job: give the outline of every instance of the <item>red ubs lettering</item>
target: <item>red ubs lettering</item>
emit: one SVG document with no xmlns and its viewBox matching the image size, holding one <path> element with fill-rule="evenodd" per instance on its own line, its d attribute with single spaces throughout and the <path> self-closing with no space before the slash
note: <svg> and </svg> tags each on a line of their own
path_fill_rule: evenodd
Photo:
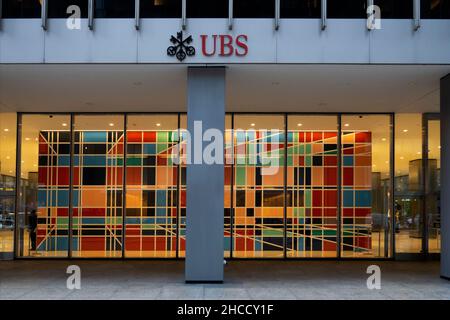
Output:
<svg viewBox="0 0 450 320">
<path fill-rule="evenodd" d="M 248 52 L 248 44 L 247 46 L 248 39 L 247 35 L 239 35 L 234 38 L 230 35 L 201 35 L 202 49 L 202 54 L 205 56 L 213 56 L 217 55 L 225 57 L 234 55 L 237 56 L 246 56 Z"/>
</svg>

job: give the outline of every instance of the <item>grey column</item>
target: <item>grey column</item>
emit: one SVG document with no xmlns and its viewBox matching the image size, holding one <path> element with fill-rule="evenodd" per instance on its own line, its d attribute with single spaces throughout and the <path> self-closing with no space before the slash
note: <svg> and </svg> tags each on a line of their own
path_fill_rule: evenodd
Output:
<svg viewBox="0 0 450 320">
<path fill-rule="evenodd" d="M 218 164 L 205 164 L 203 160 L 198 158 L 199 143 L 200 139 L 198 133 L 194 134 L 194 121 L 201 121 L 203 132 L 211 128 L 219 129 L 223 136 L 225 121 L 225 68 L 219 67 L 214 68 L 198 67 L 188 68 L 187 119 L 187 127 L 191 137 L 191 164 L 187 164 L 186 191 L 186 245 L 185 278 L 186 282 L 223 282 L 224 240 L 223 236 L 224 214 L 224 169 L 223 160 Z M 210 142 L 202 143 L 201 152 Z M 193 151 L 197 149 L 197 155 Z"/>
<path fill-rule="evenodd" d="M 440 107 L 441 109 L 441 277 L 445 278 L 450 280 L 450 195 L 450 116 L 450 73 L 447 76 L 441 79 L 440 87 L 441 103 Z"/>
</svg>

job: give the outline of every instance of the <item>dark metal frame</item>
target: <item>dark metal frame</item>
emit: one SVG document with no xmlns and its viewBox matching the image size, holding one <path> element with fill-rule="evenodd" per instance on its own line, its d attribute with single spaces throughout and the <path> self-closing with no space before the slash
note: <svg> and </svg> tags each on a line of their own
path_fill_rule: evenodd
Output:
<svg viewBox="0 0 450 320">
<path fill-rule="evenodd" d="M 391 132 L 390 140 L 391 150 L 391 195 L 393 194 L 394 161 L 394 151 L 395 117 L 394 113 L 356 113 L 352 112 L 336 113 L 298 112 L 231 112 L 226 114 L 231 116 L 231 130 L 234 131 L 234 115 L 271 115 L 284 116 L 284 129 L 285 143 L 287 143 L 288 121 L 290 115 L 317 116 L 333 116 L 337 117 L 338 131 L 338 208 L 337 256 L 328 258 L 306 258 L 288 257 L 286 243 L 287 185 L 286 173 L 287 167 L 287 148 L 285 148 L 284 166 L 284 246 L 282 258 L 239 258 L 233 257 L 233 245 L 234 239 L 233 235 L 234 201 L 234 164 L 232 164 L 231 195 L 230 227 L 231 231 L 230 240 L 230 258 L 236 260 L 350 260 L 368 261 L 375 260 L 393 260 L 395 256 L 395 234 L 394 213 L 390 220 L 392 232 L 391 247 L 391 253 L 382 257 L 369 257 L 365 258 L 349 257 L 342 257 L 341 250 L 341 162 L 341 151 L 342 116 L 351 115 L 385 115 L 390 116 Z M 178 164 L 177 191 L 177 233 L 176 258 L 126 258 L 125 250 L 126 202 L 125 204 L 126 188 L 126 149 L 127 145 L 126 136 L 128 115 L 177 115 L 180 140 L 181 117 L 185 112 L 71 112 L 19 112 L 17 116 L 16 167 L 16 222 L 20 198 L 17 191 L 20 187 L 21 140 L 22 115 L 70 115 L 71 140 L 70 179 L 70 192 L 73 187 L 73 176 L 74 124 L 75 116 L 84 115 L 120 115 L 124 117 L 124 148 L 122 206 L 122 257 L 114 258 L 110 257 L 86 258 L 77 257 L 72 259 L 72 233 L 69 234 L 69 248 L 67 257 L 22 257 L 18 255 L 18 223 L 15 224 L 14 253 L 15 259 L 45 259 L 50 260 L 61 259 L 90 260 L 172 260 L 185 259 L 179 257 L 179 233 L 181 212 L 180 207 L 181 164 Z M 69 228 L 72 229 L 72 202 L 71 195 L 69 195 L 69 216 Z M 390 209 L 395 204 L 393 195 L 390 202 Z M 234 156 L 234 139 L 231 144 Z"/>
<path fill-rule="evenodd" d="M 421 252 L 401 253 L 397 253 L 395 249 L 396 238 L 395 229 L 395 213 L 393 208 L 394 223 L 392 227 L 393 239 L 392 238 L 393 250 L 393 254 L 396 260 L 436 260 L 440 258 L 440 253 L 429 253 L 428 239 L 429 233 L 428 226 L 427 205 L 427 201 L 426 197 L 429 183 L 428 164 L 429 132 L 428 128 L 430 120 L 440 120 L 440 113 L 422 113 L 421 128 L 422 148 L 421 155 L 422 163 L 421 167 L 423 196 L 422 199 L 422 207 L 421 212 L 422 224 L 421 228 L 422 236 Z M 395 171 L 391 172 L 395 178 Z M 394 191 L 394 204 L 395 202 L 395 189 Z M 394 166 L 391 170 L 395 170 Z M 395 133 L 395 126 L 394 131 Z"/>
</svg>

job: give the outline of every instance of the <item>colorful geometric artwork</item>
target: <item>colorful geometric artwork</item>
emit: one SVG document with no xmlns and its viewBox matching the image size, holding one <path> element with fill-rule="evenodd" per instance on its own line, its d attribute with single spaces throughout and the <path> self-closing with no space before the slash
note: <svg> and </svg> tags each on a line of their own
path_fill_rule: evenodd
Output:
<svg viewBox="0 0 450 320">
<path fill-rule="evenodd" d="M 69 218 L 69 196 L 70 174 L 70 132 L 58 131 L 45 131 L 39 133 L 39 157 L 38 161 L 39 165 L 38 178 L 38 206 L 37 210 L 38 222 L 36 236 L 36 245 L 37 251 L 53 252 L 67 255 L 68 246 Z"/>
<path fill-rule="evenodd" d="M 366 131 L 362 132 L 358 132 L 344 131 L 342 135 L 342 245 L 343 255 L 354 253 L 370 253 L 372 246 L 371 232 L 372 222 L 372 174 L 372 164 L 371 133 Z"/>
<path fill-rule="evenodd" d="M 336 257 L 337 249 L 338 190 L 338 166 L 337 131 L 288 131 L 287 186 L 287 254 L 291 257 Z"/>
<path fill-rule="evenodd" d="M 337 131 L 288 131 L 286 143 L 284 130 L 226 130 L 225 141 L 224 255 L 236 257 L 283 257 L 286 250 L 287 257 L 335 257 L 337 249 L 338 211 L 338 164 Z M 186 133 L 181 131 L 180 165 L 174 163 L 172 154 L 179 141 L 172 131 L 157 130 L 149 131 L 126 131 L 127 147 L 124 151 L 124 131 L 74 131 L 72 248 L 74 256 L 101 256 L 120 257 L 122 250 L 123 185 L 125 177 L 126 188 L 125 251 L 127 257 L 173 257 L 185 255 L 186 194 Z M 69 227 L 70 133 L 66 131 L 41 131 L 39 138 L 38 207 L 37 250 L 64 254 L 68 251 Z M 342 221 L 341 248 L 345 254 L 371 252 L 371 133 L 366 131 L 344 131 L 342 137 Z M 126 150 L 126 171 L 122 170 Z"/>
<path fill-rule="evenodd" d="M 279 130 L 247 130 L 245 131 L 235 131 L 234 138 L 234 155 L 235 162 L 234 169 L 234 186 L 233 257 L 283 257 L 284 253 L 284 142 L 284 132 Z"/>
<path fill-rule="evenodd" d="M 114 257 L 121 256 L 122 246 L 122 216 L 123 167 L 124 149 L 124 139 L 122 131 L 75 131 L 74 154 L 73 192 L 72 196 L 73 206 L 73 223 L 72 248 L 74 256 L 109 256 Z"/>
<path fill-rule="evenodd" d="M 177 248 L 177 194 L 178 165 L 173 163 L 173 156 L 178 154 L 175 148 L 178 144 L 178 140 L 172 131 L 162 131 L 127 131 L 126 198 L 126 220 L 125 247 L 127 256 L 138 257 L 175 257 Z"/>
</svg>

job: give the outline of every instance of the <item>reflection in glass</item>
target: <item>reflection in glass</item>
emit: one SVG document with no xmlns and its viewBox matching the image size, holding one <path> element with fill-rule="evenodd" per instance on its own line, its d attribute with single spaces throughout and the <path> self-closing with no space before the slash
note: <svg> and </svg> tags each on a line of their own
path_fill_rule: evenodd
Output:
<svg viewBox="0 0 450 320">
<path fill-rule="evenodd" d="M 0 260 L 3 258 L 12 258 L 13 254 L 14 236 L 15 193 L 16 155 L 16 113 L 2 113 L 0 115 Z"/>
<path fill-rule="evenodd" d="M 428 120 L 428 162 L 426 192 L 426 208 L 428 231 L 428 251 L 432 253 L 439 253 L 441 248 L 440 225 L 441 221 L 440 216 L 440 169 L 441 165 L 440 160 L 441 147 L 440 134 L 440 120 Z"/>
<path fill-rule="evenodd" d="M 246 258 L 257 257 L 284 257 L 284 150 L 285 146 L 284 131 L 284 117 L 277 115 L 255 115 L 249 116 L 236 114 L 234 122 L 234 158 L 235 162 L 234 169 L 234 201 L 233 256 Z"/>
<path fill-rule="evenodd" d="M 177 224 L 178 214 L 177 210 L 178 160 L 178 115 L 159 115 L 155 116 L 139 115 L 128 115 L 127 134 L 126 190 L 126 229 L 125 248 L 127 257 L 176 257 L 177 243 Z"/>
<path fill-rule="evenodd" d="M 342 198 L 342 218 L 341 222 L 342 230 L 342 257 L 388 257 L 390 238 L 390 173 L 390 117 L 383 115 L 359 115 L 357 116 L 342 116 L 342 123 Z"/>
<path fill-rule="evenodd" d="M 72 248 L 74 257 L 120 257 L 122 252 L 122 211 L 124 136 L 123 127 L 124 120 L 122 115 L 83 116 L 75 116 L 74 130 L 73 185 L 72 199 L 73 205 L 73 219 Z"/>
<path fill-rule="evenodd" d="M 287 175 L 287 257 L 336 257 L 337 251 L 337 221 L 338 193 L 337 189 L 338 175 L 338 143 L 337 116 L 288 116 Z"/>
<path fill-rule="evenodd" d="M 18 255 L 24 257 L 64 257 L 68 255 L 69 206 L 70 164 L 70 115 L 23 115 L 22 120 L 21 143 L 21 176 L 19 197 L 18 201 L 19 205 L 17 214 L 18 234 Z"/>
<path fill-rule="evenodd" d="M 422 166 L 422 119 L 421 114 L 396 114 L 395 142 L 395 204 L 394 211 L 395 217 L 396 253 L 417 253 L 422 252 L 423 224 L 423 202 L 424 196 Z"/>
</svg>

